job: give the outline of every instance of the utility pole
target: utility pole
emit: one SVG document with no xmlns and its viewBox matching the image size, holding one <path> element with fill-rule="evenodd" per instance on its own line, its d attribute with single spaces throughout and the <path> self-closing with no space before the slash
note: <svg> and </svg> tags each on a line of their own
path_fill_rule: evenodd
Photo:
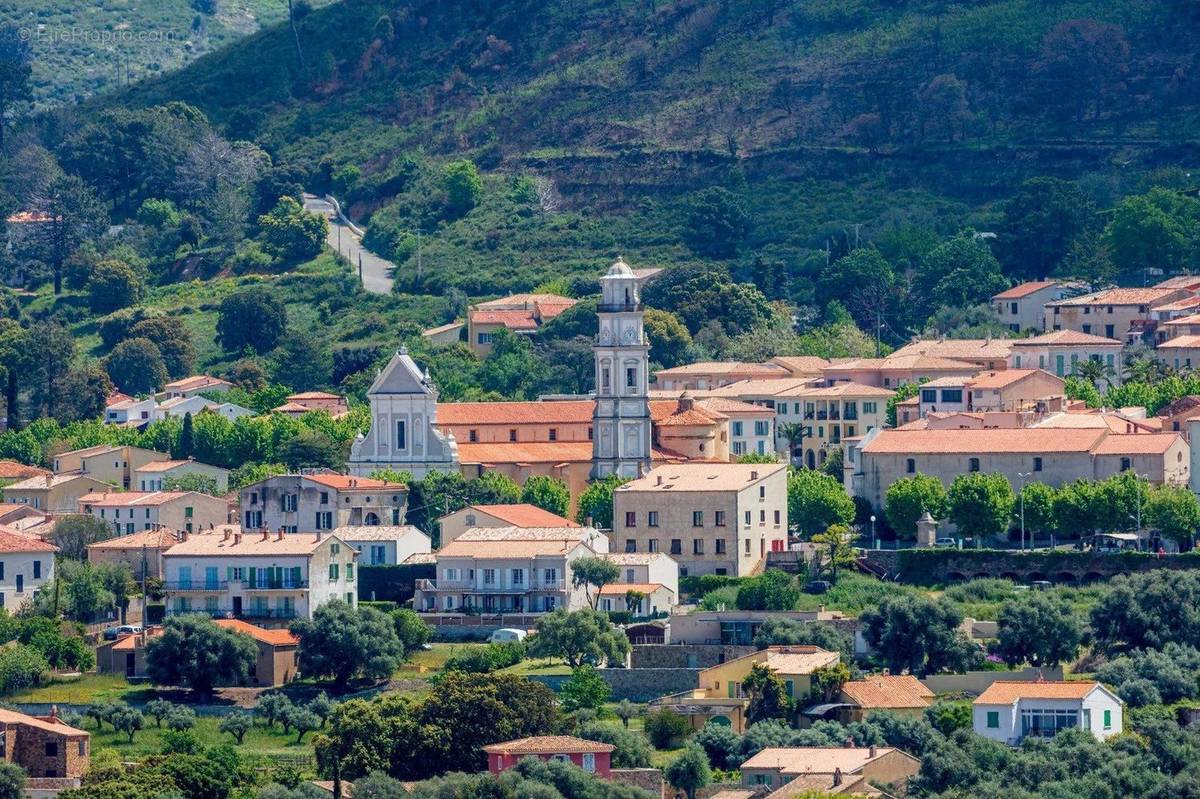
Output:
<svg viewBox="0 0 1200 799">
<path fill-rule="evenodd" d="M 358 270 L 360 281 L 360 285 L 364 285 L 363 274 L 362 254 L 361 249 L 358 254 Z"/>
<path fill-rule="evenodd" d="M 1020 523 L 1021 535 L 1020 548 L 1023 552 L 1025 548 L 1025 504 L 1024 491 L 1026 479 L 1032 475 L 1032 471 L 1028 473 L 1017 473 L 1021 480 L 1021 490 L 1019 499 L 1020 503 Z"/>
</svg>

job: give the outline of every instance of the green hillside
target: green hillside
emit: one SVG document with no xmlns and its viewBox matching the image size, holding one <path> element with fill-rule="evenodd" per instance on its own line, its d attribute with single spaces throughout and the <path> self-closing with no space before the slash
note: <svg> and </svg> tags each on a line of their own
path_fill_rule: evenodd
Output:
<svg viewBox="0 0 1200 799">
<path fill-rule="evenodd" d="M 30 47 L 33 60 L 33 87 L 36 104 L 45 107 L 107 92 L 130 83 L 178 69 L 204 53 L 214 51 L 242 37 L 287 18 L 287 0 L 65 0 L 56 3 L 45 0 L 11 0 L 0 6 L 0 25 L 14 25 Z M 317 0 L 313 6 L 326 5 L 330 0 Z"/>
<path fill-rule="evenodd" d="M 250 138 L 306 175 L 310 188 L 336 189 L 359 219 L 372 222 L 374 244 L 405 261 L 415 249 L 409 235 L 420 227 L 427 235 L 421 291 L 457 286 L 471 294 L 508 290 L 530 282 L 529 269 L 552 275 L 590 269 L 620 250 L 630 258 L 677 263 L 695 254 L 679 242 L 686 211 L 678 201 L 701 188 L 717 184 L 735 190 L 747 206 L 753 224 L 740 250 L 784 262 L 795 277 L 835 238 L 874 239 L 899 225 L 916 224 L 944 235 L 967 223 L 990 226 L 989 206 L 1033 174 L 1085 180 L 1100 208 L 1137 186 L 1129 179 L 1162 164 L 1193 164 L 1200 80 L 1193 64 L 1199 21 L 1194 3 L 1033 2 L 1021 0 L 979 3 L 765 0 L 757 2 L 391 2 L 349 0 L 307 16 L 300 25 L 303 70 L 289 29 L 275 28 L 122 96 L 144 105 L 178 98 L 198 106 L 232 136 Z M 466 220 L 435 219 L 423 205 L 427 162 L 469 157 L 486 172 L 540 178 L 563 198 L 559 213 L 526 215 L 497 193 Z"/>
</svg>

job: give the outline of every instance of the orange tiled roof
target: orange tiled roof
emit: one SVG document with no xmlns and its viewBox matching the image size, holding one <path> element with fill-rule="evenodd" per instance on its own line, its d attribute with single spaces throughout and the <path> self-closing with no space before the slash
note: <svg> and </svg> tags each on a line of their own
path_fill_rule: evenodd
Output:
<svg viewBox="0 0 1200 799">
<path fill-rule="evenodd" d="M 1121 341 L 1074 330 L 1052 331 L 1028 338 L 1015 340 L 1013 346 L 1021 347 L 1028 346 L 1056 345 L 1061 346 L 1068 345 L 1123 346 Z"/>
<path fill-rule="evenodd" d="M 1151 308 L 1151 312 L 1167 312 L 1187 310 L 1200 306 L 1200 296 L 1191 296 L 1165 303 L 1161 305 L 1156 305 Z"/>
<path fill-rule="evenodd" d="M 764 363 L 752 362 L 698 362 L 660 370 L 655 373 L 656 379 L 688 376 L 695 375 L 726 375 L 735 374 L 766 378 L 791 376 L 791 372 L 782 365 L 768 362 Z"/>
<path fill-rule="evenodd" d="M 999 371 L 983 373 L 969 380 L 967 385 L 973 389 L 997 389 L 1006 387 L 1040 372 L 1062 383 L 1062 379 L 1042 370 L 1036 369 L 1009 369 Z"/>
<path fill-rule="evenodd" d="M 532 311 L 518 310 L 499 310 L 493 311 L 479 310 L 470 312 L 472 322 L 476 324 L 499 324 L 509 329 L 520 330 L 537 329 L 538 323 Z"/>
<path fill-rule="evenodd" d="M 87 545 L 87 550 L 118 549 L 135 549 L 143 547 L 150 549 L 166 549 L 180 541 L 173 531 L 166 528 L 161 528 L 157 530 L 144 530 L 127 535 L 109 539 Z"/>
<path fill-rule="evenodd" d="M 215 623 L 221 627 L 246 634 L 260 642 L 276 646 L 298 645 L 299 638 L 286 629 L 268 629 L 237 619 L 216 619 Z"/>
<path fill-rule="evenodd" d="M 43 469 L 39 467 L 31 466 L 11 460 L 0 460 L 0 479 L 22 480 L 38 476 L 44 476 L 50 474 L 49 470 Z"/>
<path fill-rule="evenodd" d="M 317 473 L 303 475 L 303 478 L 337 490 L 364 489 L 399 489 L 406 488 L 405 484 L 386 481 L 372 478 L 341 474 L 329 474 Z"/>
<path fill-rule="evenodd" d="M 1188 349 L 1200 347 L 1200 335 L 1183 335 L 1169 339 L 1164 342 L 1159 344 L 1157 348 L 1161 350 L 1166 349 Z"/>
<path fill-rule="evenodd" d="M 1157 302 L 1165 300 L 1180 290 L 1173 288 L 1148 287 L 1149 288 L 1114 288 L 1048 303 L 1053 306 L 1114 305 L 1152 305 Z"/>
<path fill-rule="evenodd" d="M 10 528 L 1 528 L 0 533 L 0 553 L 54 552 L 58 551 L 57 547 L 42 540 L 10 531 Z"/>
<path fill-rule="evenodd" d="M 725 415 L 756 415 L 774 417 L 774 411 L 764 406 L 725 397 L 705 397 L 697 401 L 696 405 L 708 411 L 713 411 Z"/>
<path fill-rule="evenodd" d="M 94 505 L 107 507 L 148 506 L 162 505 L 182 498 L 194 492 L 162 491 L 153 492 L 94 492 L 83 495 L 79 500 L 80 504 Z"/>
<path fill-rule="evenodd" d="M 206 375 L 195 375 L 168 383 L 163 388 L 168 391 L 177 390 L 194 390 L 212 386 L 232 386 L 230 382 L 221 379 Z"/>
<path fill-rule="evenodd" d="M 887 709 L 892 708 L 919 708 L 928 706 L 934 693 L 915 677 L 911 675 L 879 675 L 843 683 L 842 692 L 853 702 L 861 708 Z"/>
<path fill-rule="evenodd" d="M 1185 288 L 1191 288 L 1196 286 L 1200 286 L 1200 276 L 1194 275 L 1178 275 L 1167 279 L 1156 284 L 1156 288 L 1169 288 L 1174 289 Z"/>
<path fill-rule="evenodd" d="M 571 306 L 577 303 L 575 299 L 559 295 L 544 293 L 539 294 L 533 293 L 525 293 L 512 295 L 474 304 L 476 309 L 493 309 L 532 308 L 536 304 L 559 305 L 566 305 Z"/>
<path fill-rule="evenodd" d="M 1047 288 L 1057 285 L 1057 281 L 1030 281 L 1018 285 L 992 296 L 992 300 L 1010 300 L 1019 299 Z"/>
<path fill-rule="evenodd" d="M 1105 437 L 1094 450 L 1096 455 L 1117 455 L 1162 454 L 1182 438 L 1178 433 L 1168 432 L 1166 433 L 1114 433 Z"/>
<path fill-rule="evenodd" d="M 80 736 L 89 736 L 88 732 L 70 726 L 62 721 L 33 716 L 9 710 L 0 709 L 0 724 L 15 724 L 24 725 L 65 736 L 75 737 Z"/>
<path fill-rule="evenodd" d="M 580 540 L 559 538 L 551 539 L 493 540 L 480 541 L 458 538 L 438 550 L 436 554 L 439 558 L 454 557 L 466 557 L 483 559 L 492 558 L 531 558 L 539 556 L 565 555 L 579 546 L 585 546 Z"/>
<path fill-rule="evenodd" d="M 492 744 L 482 747 L 484 751 L 490 754 L 536 754 L 603 753 L 615 751 L 614 745 L 586 740 L 572 736 L 559 735 L 561 736 L 536 736 Z"/>
<path fill-rule="evenodd" d="M 901 347 L 885 358 L 885 361 L 912 355 L 922 355 L 934 358 L 957 360 L 967 359 L 976 360 L 984 360 L 990 358 L 1005 358 L 1010 354 L 1012 341 L 1007 339 L 989 339 L 927 339 L 914 341 Z"/>
<path fill-rule="evenodd" d="M 531 504 L 525 503 L 516 504 L 482 505 L 470 506 L 475 509 L 499 519 L 514 527 L 581 527 L 578 523 Z"/>
<path fill-rule="evenodd" d="M 285 399 L 290 401 L 303 400 L 324 399 L 341 400 L 345 399 L 342 395 L 320 391 L 311 391 L 309 392 L 303 392 L 290 395 Z"/>
<path fill-rule="evenodd" d="M 736 491 L 787 468 L 785 464 L 692 463 L 691 463 L 685 463 L 656 467 L 644 476 L 619 486 L 615 491 L 626 492 L 641 492 Z"/>
<path fill-rule="evenodd" d="M 187 540 L 179 542 L 163 553 L 164 557 L 177 556 L 237 556 L 308 555 L 334 536 L 305 533 L 282 534 L 268 532 L 265 538 L 259 531 L 247 531 L 243 534 L 225 537 L 223 528 L 219 531 L 189 535 Z"/>
<path fill-rule="evenodd" d="M 830 362 L 826 359 L 816 356 L 776 356 L 769 362 L 780 364 L 794 374 L 800 374 L 819 375 L 822 369 L 828 366 Z"/>
<path fill-rule="evenodd" d="M 1013 703 L 1022 698 L 1035 699 L 1082 699 L 1099 687 L 1099 683 L 1092 681 L 995 681 L 979 697 L 974 700 L 974 704 L 1004 705 Z"/>
<path fill-rule="evenodd" d="M 743 769 L 776 769 L 787 774 L 832 774 L 836 769 L 846 774 L 855 772 L 862 768 L 867 762 L 897 750 L 884 747 L 876 747 L 872 756 L 872 748 L 864 747 L 795 747 L 783 748 L 771 747 L 762 750 L 741 765 Z"/>
</svg>

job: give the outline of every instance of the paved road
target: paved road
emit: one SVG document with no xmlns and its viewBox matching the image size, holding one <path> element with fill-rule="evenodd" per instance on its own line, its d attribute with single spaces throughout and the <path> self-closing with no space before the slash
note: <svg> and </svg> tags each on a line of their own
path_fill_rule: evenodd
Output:
<svg viewBox="0 0 1200 799">
<path fill-rule="evenodd" d="M 378 256 L 362 246 L 361 239 L 337 214 L 331 203 L 314 195 L 305 193 L 304 197 L 306 210 L 326 216 L 329 221 L 328 243 L 330 247 L 344 256 L 357 268 L 360 263 L 364 290 L 371 293 L 388 294 L 392 291 L 393 280 L 391 276 L 395 267 L 394 263 Z"/>
</svg>

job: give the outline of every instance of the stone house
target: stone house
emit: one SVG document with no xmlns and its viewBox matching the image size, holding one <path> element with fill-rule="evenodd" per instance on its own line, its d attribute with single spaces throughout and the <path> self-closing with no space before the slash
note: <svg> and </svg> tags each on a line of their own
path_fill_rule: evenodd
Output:
<svg viewBox="0 0 1200 799">
<path fill-rule="evenodd" d="M 408 490 L 406 485 L 365 477 L 332 473 L 306 473 L 274 476 L 243 487 L 239 493 L 242 527 L 249 531 L 261 529 L 282 530 L 288 533 L 330 531 L 339 527 L 356 526 L 403 525 Z"/>
</svg>

